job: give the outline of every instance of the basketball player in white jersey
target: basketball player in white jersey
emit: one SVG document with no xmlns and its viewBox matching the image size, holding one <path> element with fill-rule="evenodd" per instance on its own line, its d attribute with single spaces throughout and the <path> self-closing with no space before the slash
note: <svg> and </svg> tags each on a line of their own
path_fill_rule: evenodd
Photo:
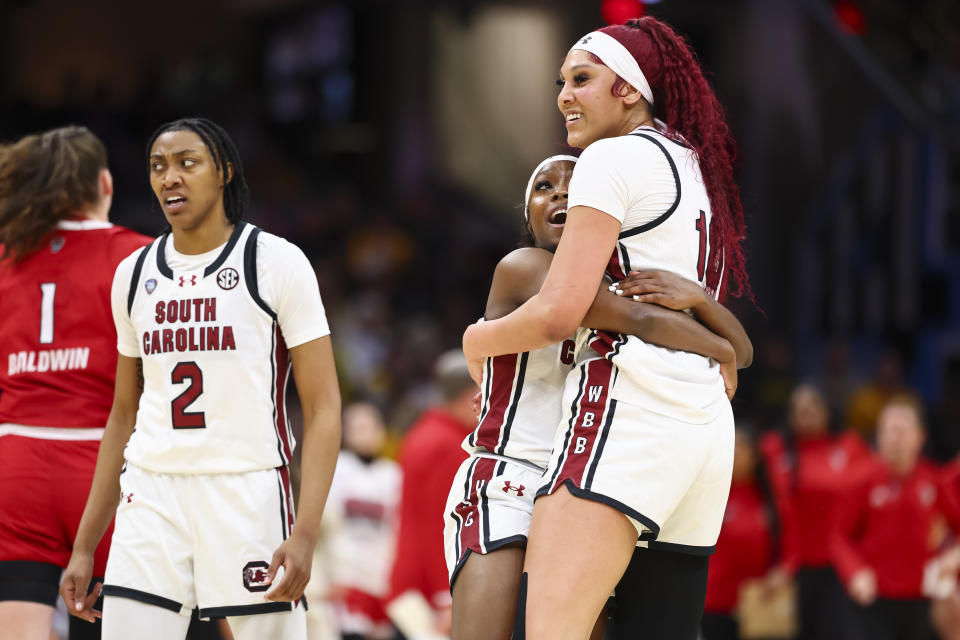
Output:
<svg viewBox="0 0 960 640">
<path fill-rule="evenodd" d="M 99 615 L 84 598 L 91 575 L 91 553 L 115 511 L 116 525 L 104 583 L 103 639 L 183 639 L 194 608 L 202 618 L 226 618 L 237 639 L 306 638 L 302 591 L 309 578 L 311 557 L 338 450 L 340 402 L 327 324 L 314 273 L 300 249 L 241 220 L 249 195 L 239 157 L 230 138 L 218 125 L 203 119 L 183 119 L 159 127 L 148 145 L 149 178 L 171 230 L 118 265 L 111 296 L 119 353 L 114 403 L 103 437 L 93 483 L 60 592 L 72 614 L 91 620 Z M 283 402 L 291 363 L 304 413 L 303 471 L 296 527 L 288 467 L 295 446 Z"/>
<path fill-rule="evenodd" d="M 570 339 L 533 351 L 487 358 L 484 363 L 481 412 L 478 427 L 463 443 L 471 457 L 463 463 L 451 487 L 445 518 L 445 548 L 453 595 L 453 640 L 511 638 L 524 554 L 536 490 L 541 486 L 561 412 L 561 396 L 565 379 L 575 364 L 575 341 Z M 525 201 L 528 247 L 516 250 L 503 259 L 496 269 L 484 316 L 488 320 L 506 316 L 539 291 L 566 223 L 568 185 L 577 159 L 571 156 L 553 156 L 541 162 L 529 179 Z M 584 325 L 637 335 L 647 341 L 712 357 L 732 372 L 730 386 L 735 387 L 736 364 L 745 364 L 753 348 L 736 318 L 714 301 L 702 319 L 717 335 L 685 314 L 620 298 L 602 286 L 584 320 Z M 671 274 L 653 271 L 641 275 L 663 279 L 662 295 L 675 297 L 692 288 L 700 289 L 696 283 L 670 279 Z M 593 635 L 602 636 L 602 624 L 598 624 Z"/>
</svg>

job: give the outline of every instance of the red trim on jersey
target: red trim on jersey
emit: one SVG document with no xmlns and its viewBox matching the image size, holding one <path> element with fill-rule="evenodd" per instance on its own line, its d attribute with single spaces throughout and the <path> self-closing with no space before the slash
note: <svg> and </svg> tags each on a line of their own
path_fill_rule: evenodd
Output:
<svg viewBox="0 0 960 640">
<path fill-rule="evenodd" d="M 281 446 L 281 454 L 284 464 L 288 464 L 292 459 L 292 451 L 291 440 L 285 412 L 285 393 L 290 365 L 289 354 L 279 327 L 275 324 L 275 336 L 276 344 L 274 356 L 274 362 L 276 367 L 274 396 L 276 421 L 275 426 Z"/>
<path fill-rule="evenodd" d="M 512 400 L 512 392 L 517 376 L 517 366 L 518 354 L 505 354 L 493 358 L 489 398 L 485 398 L 488 410 L 479 423 L 474 433 L 474 441 L 475 445 L 494 452 L 500 443 L 501 434 L 505 419 Z"/>
<path fill-rule="evenodd" d="M 626 278 L 626 275 L 620 260 L 619 249 L 619 245 L 614 248 L 614 249 L 607 266 L 607 273 L 618 282 Z"/>
<path fill-rule="evenodd" d="M 584 364 L 587 374 L 582 394 L 576 403 L 576 410 L 572 424 L 572 434 L 565 451 L 561 469 L 553 484 L 554 489 L 568 479 L 580 487 L 588 463 L 599 440 L 609 406 L 609 392 L 613 377 L 613 363 L 605 359 L 595 359 Z M 597 398 L 591 399 L 591 388 L 601 387 Z"/>
<path fill-rule="evenodd" d="M 489 540 L 489 531 L 482 531 L 485 521 L 483 512 L 486 508 L 485 503 L 487 499 L 485 489 L 494 476 L 497 460 L 486 458 L 478 458 L 469 476 L 464 498 L 455 509 L 455 513 L 460 519 L 459 537 L 460 549 L 460 559 L 464 557 L 468 549 L 481 554 L 486 553 L 486 544 Z"/>
</svg>

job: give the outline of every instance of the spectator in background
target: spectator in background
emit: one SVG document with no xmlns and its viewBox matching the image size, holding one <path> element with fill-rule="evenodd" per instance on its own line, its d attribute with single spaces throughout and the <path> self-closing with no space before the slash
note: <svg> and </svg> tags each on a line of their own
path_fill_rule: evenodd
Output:
<svg viewBox="0 0 960 640">
<path fill-rule="evenodd" d="M 912 394 L 903 381 L 903 368 L 902 355 L 890 347 L 882 353 L 874 368 L 875 374 L 871 381 L 861 386 L 852 393 L 847 404 L 846 422 L 848 427 L 864 437 L 871 437 L 878 422 L 879 413 L 894 396 Z"/>
<path fill-rule="evenodd" d="M 931 637 L 930 602 L 923 590 L 925 568 L 936 552 L 935 520 L 944 515 L 954 531 L 960 531 L 960 518 L 955 499 L 943 485 L 944 473 L 921 458 L 925 435 L 921 406 L 913 397 L 893 398 L 881 411 L 877 427 L 877 456 L 873 457 L 857 482 L 851 487 L 838 510 L 831 548 L 838 572 L 852 599 L 861 606 L 859 618 L 863 638 L 874 640 L 925 640 Z"/>
<path fill-rule="evenodd" d="M 831 563 L 828 525 L 832 521 L 835 504 L 850 481 L 851 474 L 868 455 L 867 448 L 856 434 L 848 432 L 837 435 L 831 434 L 828 408 L 823 394 L 812 385 L 801 385 L 792 392 L 789 404 L 789 433 L 770 432 L 763 437 L 760 447 L 769 476 L 783 536 L 783 560 L 771 578 L 773 583 L 795 574 L 797 584 L 799 640 L 826 640 L 836 638 L 838 621 L 847 619 L 847 604 Z"/>
<path fill-rule="evenodd" d="M 386 428 L 381 412 L 374 404 L 359 402 L 347 406 L 342 416 L 344 449 L 339 456 L 327 508 L 338 515 L 339 524 L 332 533 L 330 541 L 331 560 L 330 571 L 338 624 L 344 640 L 386 640 L 395 634 L 384 608 L 393 561 L 401 483 L 400 467 L 393 461 L 381 456 L 386 436 Z"/>
<path fill-rule="evenodd" d="M 706 640 L 735 640 L 739 635 L 735 615 L 740 587 L 745 580 L 765 575 L 771 567 L 775 553 L 778 524 L 769 491 L 752 434 L 738 425 L 736 434 L 731 488 L 715 553 L 711 556 L 702 626 L 702 637 Z"/>
<path fill-rule="evenodd" d="M 460 350 L 451 350 L 440 356 L 435 366 L 435 380 L 442 393 L 443 403 L 426 411 L 409 430 L 401 446 L 400 463 L 403 476 L 401 498 L 399 531 L 387 610 L 391 619 L 409 640 L 421 640 L 446 636 L 449 632 L 451 600 L 443 544 L 443 512 L 450 484 L 458 468 L 467 455 L 460 444 L 477 423 L 472 404 L 477 389 L 470 377 L 465 358 Z"/>
</svg>

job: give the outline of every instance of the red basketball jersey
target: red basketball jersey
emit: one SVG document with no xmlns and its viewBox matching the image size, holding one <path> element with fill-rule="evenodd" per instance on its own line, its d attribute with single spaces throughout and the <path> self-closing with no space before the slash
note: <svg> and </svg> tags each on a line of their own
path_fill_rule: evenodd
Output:
<svg viewBox="0 0 960 640">
<path fill-rule="evenodd" d="M 86 220 L 61 222 L 43 245 L 18 264 L 8 259 L 0 265 L 0 423 L 55 427 L 104 427 L 111 407 L 117 359 L 116 334 L 111 312 L 110 292 L 114 273 L 119 262 L 135 250 L 150 242 L 149 238 L 128 229 L 103 222 Z"/>
</svg>

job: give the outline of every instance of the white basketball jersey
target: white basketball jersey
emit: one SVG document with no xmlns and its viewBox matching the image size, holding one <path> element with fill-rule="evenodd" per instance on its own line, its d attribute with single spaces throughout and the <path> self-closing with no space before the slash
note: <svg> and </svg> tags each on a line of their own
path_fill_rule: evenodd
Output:
<svg viewBox="0 0 960 640">
<path fill-rule="evenodd" d="M 278 325 L 277 315 L 260 296 L 257 273 L 257 239 L 262 230 L 241 221 L 215 260 L 191 272 L 176 272 L 167 264 L 166 247 L 171 235 L 165 234 L 138 253 L 130 284 L 127 308 L 142 359 L 145 387 L 140 400 L 135 429 L 125 450 L 126 460 L 157 473 L 239 473 L 288 465 L 295 443 L 287 418 L 284 399 L 290 368 L 287 348 Z"/>
<path fill-rule="evenodd" d="M 711 249 L 709 234 L 712 212 L 695 153 L 692 149 L 664 135 L 653 128 L 643 127 L 601 149 L 609 149 L 614 156 L 599 159 L 596 165 L 613 167 L 629 163 L 658 168 L 660 177 L 672 175 L 672 180 L 651 178 L 644 192 L 631 192 L 624 203 L 626 212 L 616 246 L 606 272 L 616 281 L 622 280 L 633 269 L 658 269 L 670 271 L 705 286 Z M 650 410 L 693 423 L 704 423 L 715 418 L 726 400 L 718 365 L 712 360 L 699 355 L 648 344 L 636 337 L 593 331 L 586 342 L 596 353 L 613 361 L 619 369 L 612 395 L 616 399 L 644 406 Z M 578 184 L 586 202 L 591 202 L 590 185 Z M 582 204 L 571 183 L 570 207 Z M 659 207 L 652 215 L 644 211 L 647 201 Z M 582 158 L 574 171 L 574 182 L 583 162 Z"/>
<path fill-rule="evenodd" d="M 340 526 L 332 533 L 329 545 L 331 555 L 330 578 L 334 584 L 355 589 L 379 597 L 386 597 L 394 555 L 401 484 L 401 472 L 398 464 L 388 459 L 382 458 L 366 463 L 351 452 L 345 451 L 339 455 L 326 509 L 337 515 Z"/>
<path fill-rule="evenodd" d="M 561 416 L 561 400 L 564 380 L 574 364 L 575 342 L 571 339 L 534 351 L 490 357 L 485 360 L 482 384 L 482 408 L 477 428 L 465 440 L 462 447 L 470 453 L 484 451 L 528 462 L 545 469 L 549 460 L 554 434 Z"/>
</svg>

